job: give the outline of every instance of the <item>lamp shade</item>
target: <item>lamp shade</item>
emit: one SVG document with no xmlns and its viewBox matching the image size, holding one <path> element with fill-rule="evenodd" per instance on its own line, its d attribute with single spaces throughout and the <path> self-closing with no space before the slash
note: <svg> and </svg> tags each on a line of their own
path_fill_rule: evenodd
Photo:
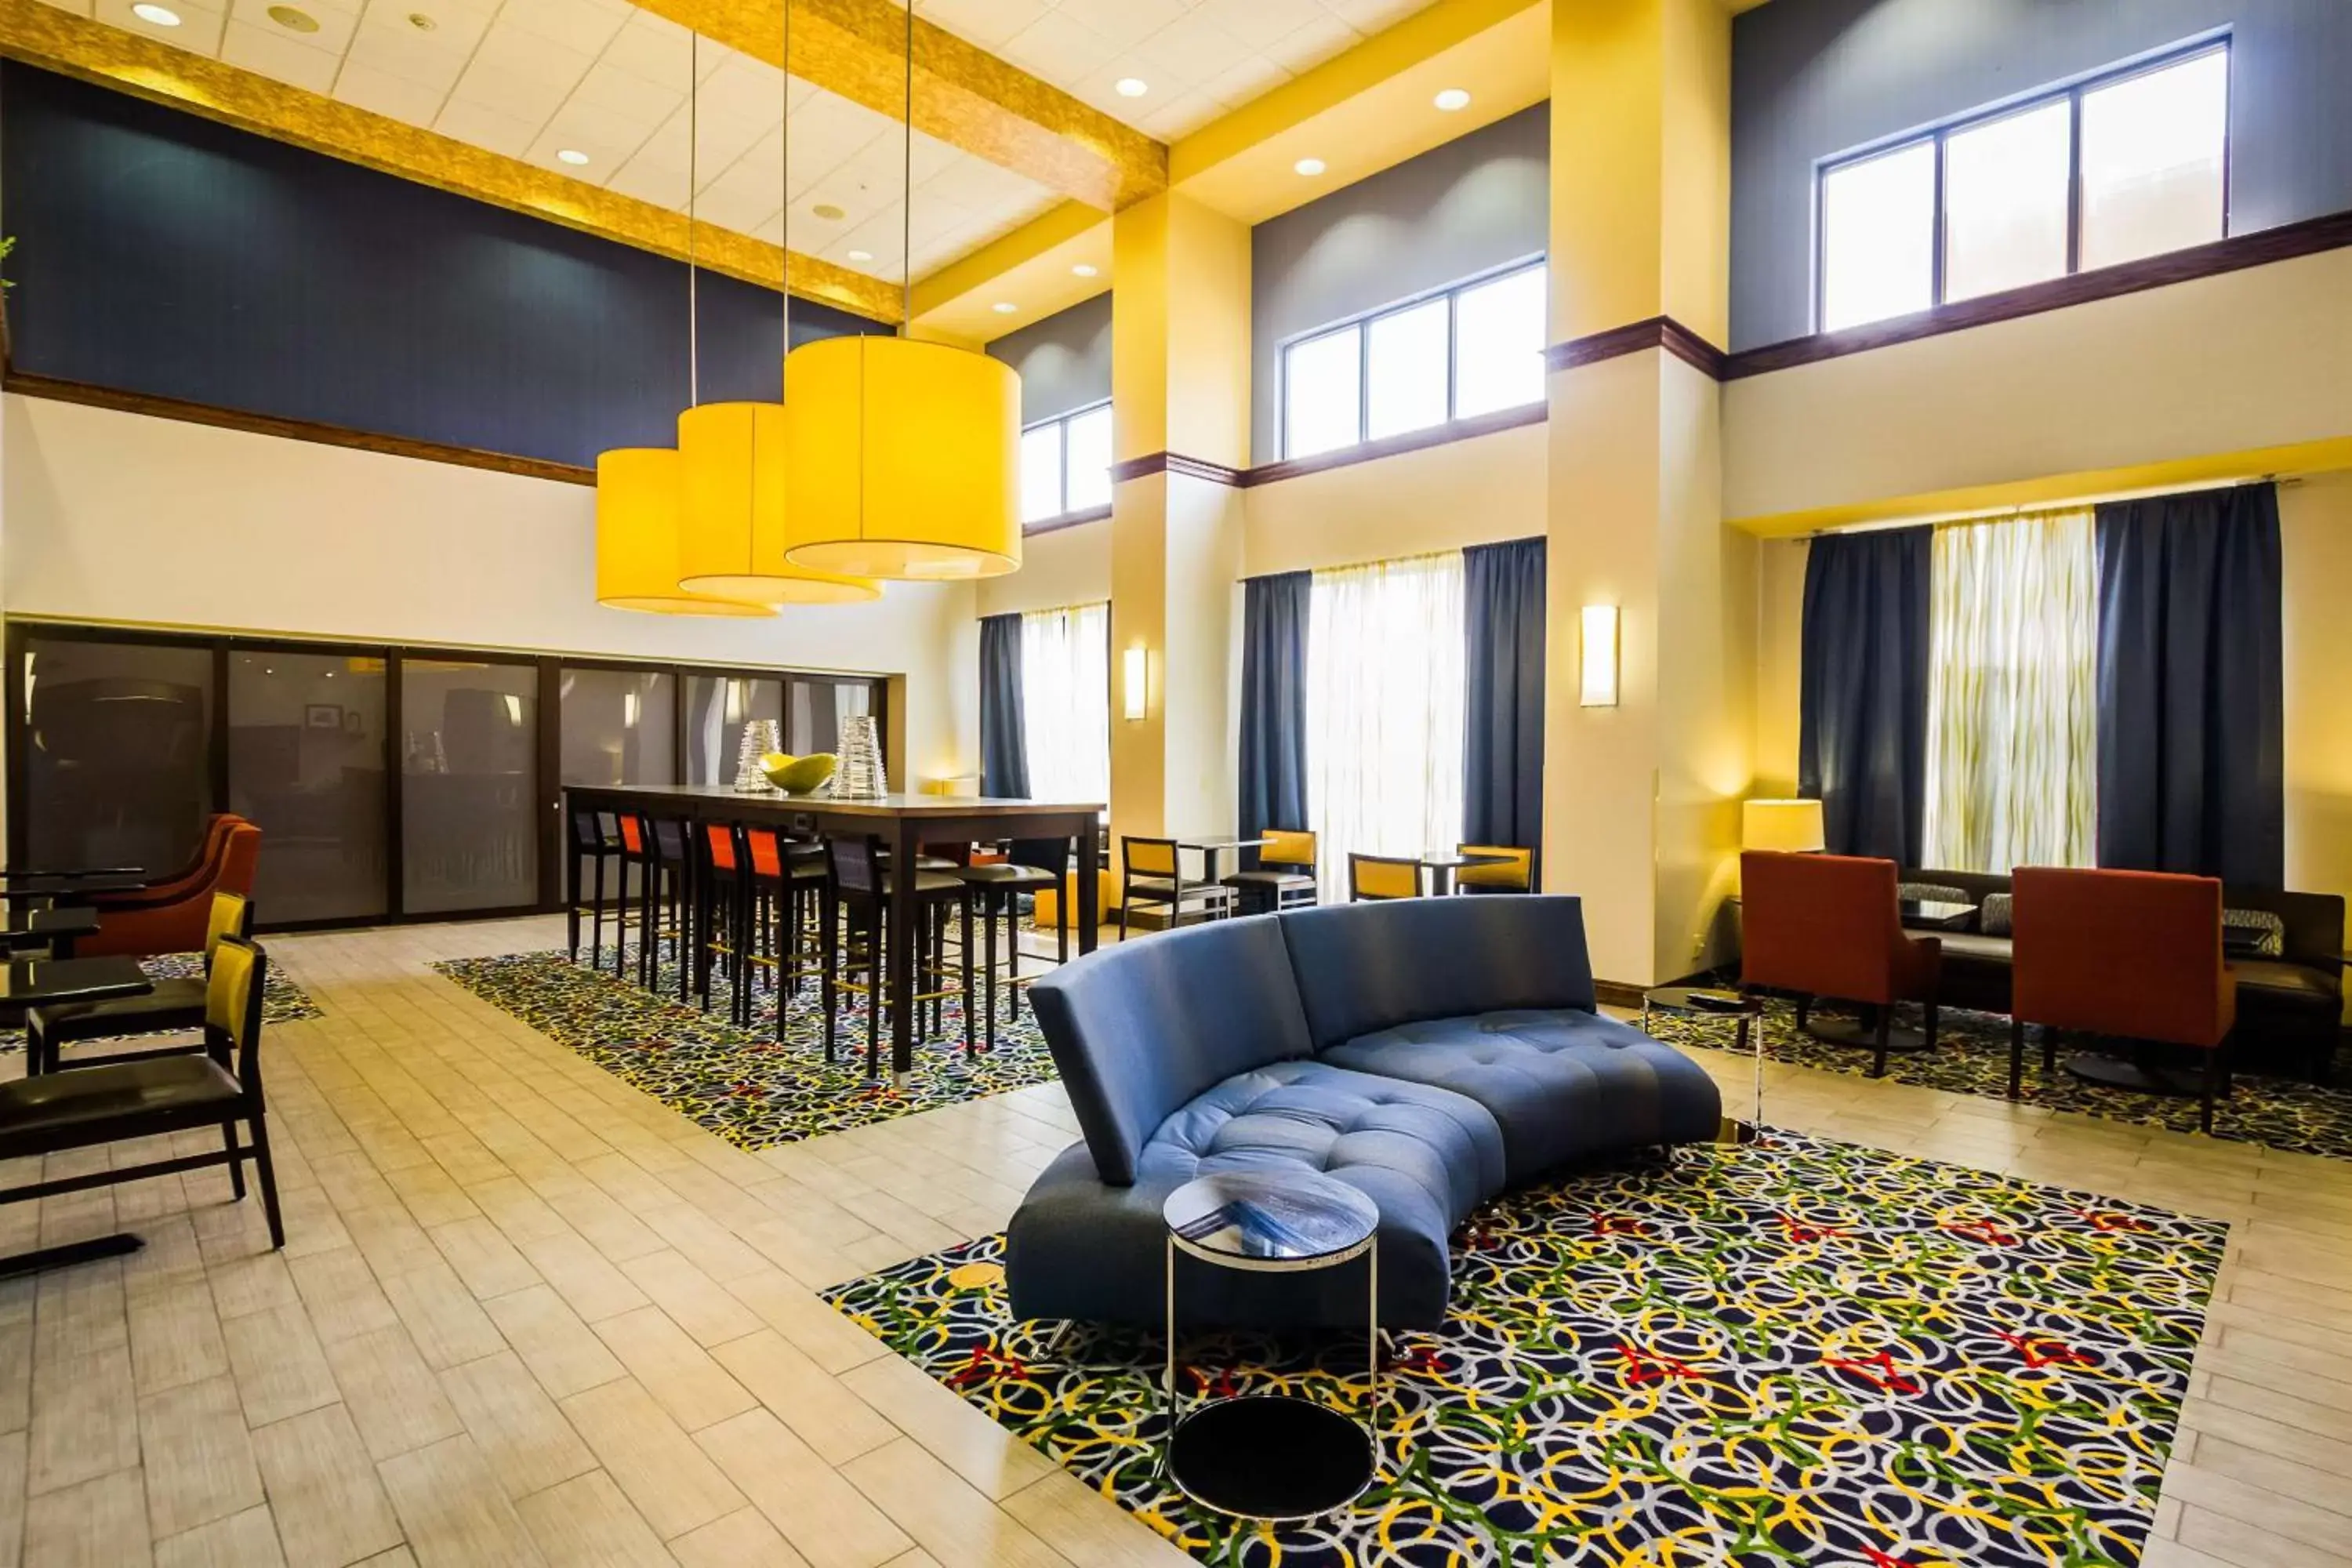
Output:
<svg viewBox="0 0 2352 1568">
<path fill-rule="evenodd" d="M 606 607 L 660 614 L 751 616 L 773 615 L 773 609 L 763 604 L 682 591 L 678 566 L 679 453 L 666 448 L 617 448 L 598 454 L 596 489 L 596 599 Z"/>
<path fill-rule="evenodd" d="M 787 416 L 783 405 L 754 402 L 699 404 L 680 415 L 677 425 L 682 491 L 678 531 L 679 587 L 688 592 L 773 605 L 859 603 L 880 597 L 880 584 L 874 580 L 793 566 L 784 557 L 783 521 L 786 504 Z"/>
<path fill-rule="evenodd" d="M 1825 844 L 1822 802 L 1810 799 L 1752 799 L 1742 803 L 1742 846 L 1744 849 L 1815 852 L 1822 850 Z"/>
<path fill-rule="evenodd" d="M 958 580 L 1003 574 L 1019 569 L 1023 554 L 1018 500 L 1019 377 L 1007 364 L 971 351 L 896 337 L 843 336 L 804 344 L 786 357 L 785 382 L 790 420 L 785 556 L 795 565 L 820 571 L 889 579 Z"/>
</svg>

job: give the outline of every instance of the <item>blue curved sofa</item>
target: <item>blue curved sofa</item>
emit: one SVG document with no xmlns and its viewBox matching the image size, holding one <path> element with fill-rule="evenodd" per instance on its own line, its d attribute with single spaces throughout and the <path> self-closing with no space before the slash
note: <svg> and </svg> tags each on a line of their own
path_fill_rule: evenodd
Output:
<svg viewBox="0 0 2352 1568">
<path fill-rule="evenodd" d="M 1580 900 L 1561 896 L 1487 896 L 1351 904 L 1213 922 L 1101 950 L 1038 979 L 1031 998 L 1085 1135 L 1040 1174 L 1008 1226 L 1005 1268 L 1016 1316 L 1158 1325 L 1165 1308 L 1163 1199 L 1196 1173 L 1231 1168 L 1322 1171 L 1363 1191 L 1379 1205 L 1381 1317 L 1384 1327 L 1434 1327 L 1444 1320 L 1450 1283 L 1447 1237 L 1482 1201 L 1556 1171 L 1653 1146 L 1713 1139 L 1721 1107 L 1715 1083 L 1682 1053 L 1596 1011 Z M 1263 1327 L 1362 1324 L 1365 1283 L 1357 1270 L 1265 1276 L 1191 1267 L 1179 1274 L 1187 1321 Z"/>
</svg>

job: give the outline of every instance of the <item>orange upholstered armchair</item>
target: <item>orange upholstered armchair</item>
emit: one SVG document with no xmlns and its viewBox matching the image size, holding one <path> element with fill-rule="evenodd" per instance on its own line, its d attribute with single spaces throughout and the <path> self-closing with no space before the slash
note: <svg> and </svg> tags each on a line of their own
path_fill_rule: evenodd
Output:
<svg viewBox="0 0 2352 1568">
<path fill-rule="evenodd" d="M 2044 1069 L 2054 1067 L 2059 1031 L 2069 1030 L 2197 1047 L 2205 1051 L 2200 1127 L 2210 1133 L 2214 1096 L 2227 1079 L 2223 1044 L 2235 1021 L 2236 977 L 2222 959 L 2222 884 L 2215 879 L 2164 873 L 2047 868 L 2018 868 L 2012 880 L 2012 1028 L 2010 1094 L 2021 1091 L 2025 1026 L 2032 1023 L 2044 1026 Z"/>
<path fill-rule="evenodd" d="M 1873 1076 L 1884 1076 L 1892 1039 L 1892 1005 L 1907 1000 L 1924 1005 L 1927 1046 L 1935 1045 L 1940 947 L 1935 939 L 1912 936 L 1902 928 L 1895 865 L 1890 860 L 1816 854 L 1750 850 L 1741 855 L 1744 925 L 1742 987 L 1766 987 L 1797 993 L 1799 1027 L 1807 1027 L 1810 1004 L 1816 996 L 1868 1004 L 1874 1013 Z"/>
<path fill-rule="evenodd" d="M 215 817 L 207 834 L 205 858 L 191 870 L 139 893 L 92 900 L 100 915 L 98 933 L 77 943 L 78 953 L 88 955 L 119 954 L 138 957 L 199 951 L 205 946 L 214 893 L 222 891 L 251 897 L 261 835 L 257 827 L 240 816 Z"/>
</svg>

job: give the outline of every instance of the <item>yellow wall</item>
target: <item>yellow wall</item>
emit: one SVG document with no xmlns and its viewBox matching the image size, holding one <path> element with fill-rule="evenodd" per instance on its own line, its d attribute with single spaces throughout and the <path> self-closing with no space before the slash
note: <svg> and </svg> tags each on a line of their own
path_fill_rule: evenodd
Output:
<svg viewBox="0 0 2352 1568">
<path fill-rule="evenodd" d="M 976 585 L 976 613 L 982 616 L 1105 602 L 1110 598 L 1111 526 L 1108 519 L 1026 538 L 1020 572 L 980 581 Z"/>
<path fill-rule="evenodd" d="M 1249 488 L 1242 492 L 1245 513 L 1244 573 L 1250 575 L 1341 565 L 1537 535 L 1544 531 L 1547 461 L 1546 430 L 1539 424 Z"/>
</svg>

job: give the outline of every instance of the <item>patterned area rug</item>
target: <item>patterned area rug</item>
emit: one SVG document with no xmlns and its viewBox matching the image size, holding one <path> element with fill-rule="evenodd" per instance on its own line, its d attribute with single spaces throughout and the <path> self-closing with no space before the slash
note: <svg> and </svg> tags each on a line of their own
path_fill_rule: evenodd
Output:
<svg viewBox="0 0 2352 1568">
<path fill-rule="evenodd" d="M 826 1292 L 839 1310 L 1202 1561 L 1232 1568 L 1337 1564 L 1539 1563 L 1921 1568 L 2080 1568 L 2139 1561 L 2227 1226 L 1834 1142 L 1776 1132 L 1759 1146 L 1685 1149 L 1670 1162 L 1585 1176 L 1496 1202 L 1455 1237 L 1453 1315 L 1444 1332 L 1391 1336 L 1381 1394 L 1381 1479 L 1350 1509 L 1298 1525 L 1244 1523 L 1191 1506 L 1156 1471 L 1164 1422 L 1157 1335 L 1008 1320 L 998 1237 L 917 1259 Z M 1363 1339 L 1336 1332 L 1313 1344 L 1296 1337 L 1187 1338 L 1189 1393 L 1286 1391 L 1361 1409 Z"/>
<path fill-rule="evenodd" d="M 561 951 L 437 963 L 436 970 L 734 1144 L 752 1151 L 1043 1082 L 1057 1075 L 1024 1000 L 1017 1023 L 999 1019 L 995 1049 L 967 1057 L 963 1049 L 961 1003 L 946 1001 L 942 1028 L 918 1042 L 914 1072 L 905 1092 L 865 1078 L 866 1016 L 861 1000 L 847 998 L 841 1016 L 837 1059 L 824 1057 L 824 1020 L 812 982 L 789 1008 L 780 1040 L 772 992 L 759 994 L 751 1029 L 730 1024 L 725 987 L 715 988 L 711 1011 L 678 1003 L 676 970 L 666 963 L 660 994 L 570 962 Z M 880 1047 L 887 1075 L 889 1047 L 887 1030 Z"/>
<path fill-rule="evenodd" d="M 2214 1137 L 2352 1161 L 2352 1092 L 2293 1079 L 2238 1072 L 2230 1097 L 2216 1102 Z M 2007 1094 L 2010 1025 L 2006 1016 L 1946 1008 L 1939 1018 L 1938 1044 L 1933 1051 L 1889 1054 L 1888 1078 L 1955 1092 L 1998 1099 Z M 2058 1070 L 2043 1072 L 2039 1031 L 2029 1034 L 2022 1096 L 2027 1102 L 2091 1116 L 2190 1132 L 2198 1130 L 2199 1102 L 2193 1099 L 2139 1094 L 2086 1084 L 2063 1070 L 2063 1059 L 2082 1048 L 2071 1037 L 2062 1047 Z M 1769 1000 L 1761 1023 L 1768 1058 L 1831 1071 L 1866 1076 L 1873 1061 L 1869 1049 L 1828 1044 L 1796 1029 L 1793 1004 Z M 1734 1021 L 1653 1012 L 1647 1031 L 1673 1044 L 1734 1049 Z M 1900 1009 L 1898 1024 L 1916 1027 L 1916 1009 Z"/>
</svg>

